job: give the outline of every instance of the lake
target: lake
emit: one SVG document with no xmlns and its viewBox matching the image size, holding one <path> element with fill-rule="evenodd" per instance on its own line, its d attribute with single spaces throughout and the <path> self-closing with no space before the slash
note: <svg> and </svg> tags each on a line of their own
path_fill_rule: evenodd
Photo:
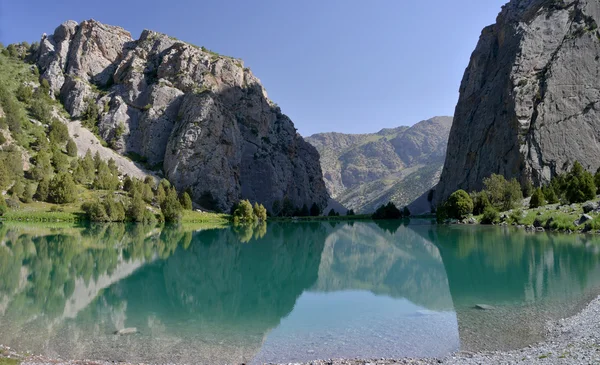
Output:
<svg viewBox="0 0 600 365">
<path fill-rule="evenodd" d="M 505 227 L 465 226 L 436 226 L 427 221 L 359 222 L 275 223 L 253 227 L 235 227 L 194 231 L 183 228 L 158 228 L 135 225 L 44 226 L 20 224 L 0 224 L 0 343 L 21 351 L 68 359 L 92 359 L 136 362 L 226 364 L 306 361 L 319 358 L 440 357 L 459 350 L 475 351 L 518 348 L 543 339 L 546 322 L 575 314 L 600 292 L 600 237 L 527 232 Z M 114 331 L 135 326 L 139 333 L 124 336 L 114 335 Z M 490 310 L 474 309 L 475 305 L 493 306 Z"/>
</svg>

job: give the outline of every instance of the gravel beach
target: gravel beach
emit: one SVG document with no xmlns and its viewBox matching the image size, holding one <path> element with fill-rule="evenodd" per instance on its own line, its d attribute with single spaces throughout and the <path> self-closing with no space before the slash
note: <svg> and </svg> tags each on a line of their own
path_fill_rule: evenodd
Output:
<svg viewBox="0 0 600 365">
<path fill-rule="evenodd" d="M 440 359 L 373 359 L 369 360 L 351 359 L 317 360 L 297 365 L 369 365 L 406 364 L 464 364 L 469 365 L 482 364 L 600 364 L 600 296 L 591 302 L 585 309 L 575 316 L 552 323 L 547 326 L 548 335 L 545 341 L 522 349 L 510 351 L 482 352 L 473 353 L 459 352 Z M 83 360 L 79 361 L 52 359 L 41 356 L 26 356 L 12 352 L 9 348 L 0 346 L 0 358 L 13 358 L 25 365 L 102 365 L 127 364 L 109 361 L 99 361 Z"/>
</svg>

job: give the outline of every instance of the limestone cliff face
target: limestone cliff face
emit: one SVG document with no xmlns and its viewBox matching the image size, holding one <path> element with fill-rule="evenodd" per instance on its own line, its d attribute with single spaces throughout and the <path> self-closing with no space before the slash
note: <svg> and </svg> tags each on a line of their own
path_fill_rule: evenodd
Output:
<svg viewBox="0 0 600 365">
<path fill-rule="evenodd" d="M 600 2 L 593 0 L 513 0 L 503 7 L 496 24 L 484 29 L 461 84 L 460 95 L 449 139 L 445 164 L 434 200 L 439 203 L 457 189 L 473 190 L 481 189 L 483 179 L 494 172 L 538 185 L 548 182 L 554 175 L 566 171 L 576 159 L 592 171 L 600 167 L 600 51 L 600 35 L 597 24 L 600 20 Z"/>
<path fill-rule="evenodd" d="M 191 189 L 194 200 L 207 208 L 227 210 L 240 199 L 259 201 L 269 207 L 275 199 L 289 198 L 298 206 L 315 203 L 325 206 L 329 197 L 322 178 L 318 152 L 297 134 L 293 124 L 268 97 L 260 82 L 239 59 L 224 56 L 147 29 L 137 41 L 124 29 L 89 20 L 78 24 L 70 20 L 58 27 L 52 35 L 42 39 L 36 61 L 43 76 L 74 118 L 83 117 L 92 102 L 99 110 L 98 132 L 119 153 L 134 153 L 144 158 L 150 166 L 162 167 L 167 178 L 179 189 Z"/>
</svg>

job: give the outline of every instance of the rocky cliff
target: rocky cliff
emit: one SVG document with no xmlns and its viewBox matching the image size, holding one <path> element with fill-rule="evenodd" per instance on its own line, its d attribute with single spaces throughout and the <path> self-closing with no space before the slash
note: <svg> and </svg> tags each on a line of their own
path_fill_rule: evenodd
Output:
<svg viewBox="0 0 600 365">
<path fill-rule="evenodd" d="M 600 167 L 600 61 L 600 33 L 597 25 L 600 20 L 600 2 L 593 0 L 513 0 L 504 6 L 495 24 L 484 29 L 464 75 L 460 89 L 460 95 L 449 140 L 446 161 L 434 200 L 440 202 L 457 189 L 473 190 L 481 189 L 483 179 L 493 173 L 501 174 L 509 178 L 515 177 L 523 183 L 530 181 L 536 185 L 547 183 L 554 175 L 564 172 L 577 160 L 592 171 Z"/>
<path fill-rule="evenodd" d="M 225 56 L 146 29 L 136 41 L 124 29 L 90 20 L 78 24 L 70 20 L 59 26 L 52 35 L 43 38 L 35 58 L 43 79 L 47 79 L 56 96 L 61 100 L 73 118 L 96 118 L 98 133 L 118 152 L 131 155 L 164 172 L 166 177 L 180 190 L 190 189 L 194 200 L 205 208 L 227 210 L 240 199 L 259 201 L 269 207 L 274 200 L 287 197 L 298 206 L 315 202 L 323 207 L 327 204 L 328 196 L 323 180 L 317 151 L 300 137 L 290 119 L 269 99 L 259 80 L 243 64 L 242 60 Z"/>
<path fill-rule="evenodd" d="M 452 117 L 437 117 L 418 123 L 411 127 L 400 127 L 392 129 L 384 129 L 374 134 L 360 134 L 324 133 L 311 136 L 305 139 L 317 148 L 321 156 L 321 164 L 326 185 L 332 197 L 348 208 L 363 212 L 372 212 L 380 205 L 391 200 L 400 206 L 406 205 L 427 191 L 438 182 L 446 152 L 446 144 L 452 121 Z"/>
</svg>

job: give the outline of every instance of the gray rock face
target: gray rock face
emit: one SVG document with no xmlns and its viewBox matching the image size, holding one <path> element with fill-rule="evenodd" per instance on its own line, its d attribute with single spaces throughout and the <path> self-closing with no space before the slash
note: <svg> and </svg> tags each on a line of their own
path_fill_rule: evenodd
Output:
<svg viewBox="0 0 600 365">
<path fill-rule="evenodd" d="M 242 198 L 263 203 L 268 209 L 275 200 L 289 199 L 297 206 L 317 204 L 324 208 L 329 198 L 323 180 L 317 151 L 297 134 L 293 124 L 268 97 L 260 82 L 240 60 L 224 56 L 146 29 L 136 42 L 124 29 L 89 20 L 81 23 L 67 22 L 57 28 L 54 34 L 44 39 L 36 57 L 42 76 L 47 79 L 73 117 L 81 117 L 90 103 L 95 103 L 100 113 L 98 127 L 101 137 L 120 153 L 134 153 L 144 158 L 150 166 L 162 167 L 168 179 L 180 190 L 191 189 L 193 200 L 208 209 L 227 210 Z"/>
<path fill-rule="evenodd" d="M 382 204 L 392 201 L 399 206 L 404 206 L 425 193 L 438 183 L 445 155 L 447 139 L 452 121 L 452 117 L 437 117 L 418 123 L 411 127 L 402 127 L 381 130 L 379 133 L 354 135 L 335 133 L 321 133 L 308 137 L 307 141 L 315 146 L 321 155 L 321 163 L 326 185 L 332 197 L 348 208 L 361 212 L 372 212 Z"/>
<path fill-rule="evenodd" d="M 529 180 L 536 185 L 546 183 L 555 175 L 566 171 L 577 160 L 592 171 L 600 167 L 600 104 L 600 35 L 597 24 L 600 20 L 600 2 L 592 0 L 513 0 L 504 6 L 495 24 L 484 29 L 462 81 L 459 100 L 449 140 L 445 166 L 435 196 L 437 202 L 444 200 L 455 190 L 464 189 L 468 191 L 481 189 L 483 179 L 493 173 L 501 174 L 508 178 L 517 178 L 523 183 Z"/>
</svg>

